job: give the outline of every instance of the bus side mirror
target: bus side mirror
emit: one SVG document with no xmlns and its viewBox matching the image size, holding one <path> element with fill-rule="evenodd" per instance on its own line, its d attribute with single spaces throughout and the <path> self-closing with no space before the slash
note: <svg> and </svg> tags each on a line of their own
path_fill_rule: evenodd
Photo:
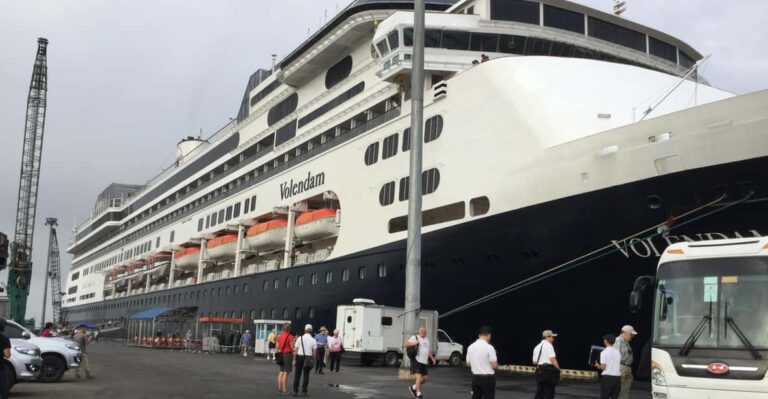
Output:
<svg viewBox="0 0 768 399">
<path fill-rule="evenodd" d="M 649 287 L 653 286 L 655 280 L 653 276 L 639 276 L 635 281 L 632 292 L 630 294 L 629 309 L 631 313 L 637 313 L 641 310 L 642 304 L 642 293 Z"/>
</svg>

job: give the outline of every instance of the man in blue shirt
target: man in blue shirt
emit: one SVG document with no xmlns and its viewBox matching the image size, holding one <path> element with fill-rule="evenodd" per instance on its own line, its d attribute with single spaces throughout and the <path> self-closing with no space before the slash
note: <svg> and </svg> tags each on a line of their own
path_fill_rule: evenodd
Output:
<svg viewBox="0 0 768 399">
<path fill-rule="evenodd" d="M 315 372 L 319 374 L 323 374 L 324 360 L 326 350 L 328 342 L 328 332 L 325 326 L 322 326 L 319 333 L 315 338 L 317 345 L 316 353 L 317 355 L 316 357 Z"/>
</svg>

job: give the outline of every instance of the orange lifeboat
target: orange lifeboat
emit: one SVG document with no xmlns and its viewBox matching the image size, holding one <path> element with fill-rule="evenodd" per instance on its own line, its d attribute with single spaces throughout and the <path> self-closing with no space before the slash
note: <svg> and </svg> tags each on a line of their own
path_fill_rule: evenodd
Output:
<svg viewBox="0 0 768 399">
<path fill-rule="evenodd" d="M 296 237 L 303 241 L 312 241 L 329 237 L 337 236 L 339 231 L 339 226 L 337 222 L 337 210 L 328 208 L 320 209 L 304 213 L 296 219 L 294 230 Z"/>
<path fill-rule="evenodd" d="M 185 269 L 196 268 L 198 264 L 200 255 L 200 247 L 188 247 L 177 251 L 174 257 L 175 259 L 175 268 Z"/>
<path fill-rule="evenodd" d="M 209 259 L 216 261 L 224 261 L 234 259 L 237 246 L 237 241 L 238 237 L 237 234 L 227 234 L 212 239 L 207 242 L 207 254 Z"/>
<path fill-rule="evenodd" d="M 275 251 L 284 247 L 284 242 L 286 234 L 287 222 L 285 219 L 276 219 L 257 224 L 249 228 L 247 231 L 245 239 L 250 249 L 257 250 L 262 253 Z"/>
</svg>

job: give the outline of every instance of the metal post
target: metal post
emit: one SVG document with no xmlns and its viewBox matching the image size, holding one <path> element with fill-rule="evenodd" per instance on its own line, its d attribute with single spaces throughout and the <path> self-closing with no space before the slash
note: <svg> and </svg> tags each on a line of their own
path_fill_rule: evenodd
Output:
<svg viewBox="0 0 768 399">
<path fill-rule="evenodd" d="M 176 250 L 172 250 L 171 257 L 171 261 L 169 271 L 169 280 L 167 289 L 169 289 L 173 287 L 174 279 L 175 259 Z"/>
<path fill-rule="evenodd" d="M 239 223 L 238 226 L 238 238 L 236 246 L 236 255 L 234 267 L 234 277 L 239 277 L 241 273 L 241 264 L 242 250 L 243 250 L 242 246 L 245 227 L 244 225 Z"/>
<path fill-rule="evenodd" d="M 425 9 L 424 0 L 414 0 L 414 29 L 411 83 L 411 142 L 409 184 L 409 203 L 407 245 L 406 252 L 404 323 L 403 341 L 418 332 L 418 312 L 420 308 L 421 263 L 422 189 L 422 159 L 423 115 L 424 66 Z M 409 366 L 408 356 L 404 356 L 401 365 L 401 378 Z"/>
<path fill-rule="evenodd" d="M 143 293 L 148 293 L 150 290 L 150 275 L 149 273 L 145 273 L 146 283 L 145 288 L 145 292 Z"/>
<path fill-rule="evenodd" d="M 131 296 L 133 294 L 131 293 L 132 287 L 132 279 L 128 278 L 127 296 Z"/>
<path fill-rule="evenodd" d="M 51 270 L 50 258 L 49 257 L 47 264 L 46 272 L 44 282 L 43 298 L 42 305 L 41 328 L 45 325 L 46 311 L 47 304 L 48 282 Z M 49 248 L 48 252 L 50 255 L 51 249 L 51 244 L 49 240 Z"/>
<path fill-rule="evenodd" d="M 207 240 L 203 238 L 201 241 L 201 248 L 199 262 L 198 266 L 197 279 L 196 284 L 202 283 L 205 261 L 207 244 Z"/>
<path fill-rule="evenodd" d="M 283 268 L 291 267 L 291 254 L 293 250 L 293 231 L 296 211 L 292 209 L 292 206 L 288 206 L 288 223 L 286 231 L 285 247 L 284 251 L 284 255 Z"/>
</svg>

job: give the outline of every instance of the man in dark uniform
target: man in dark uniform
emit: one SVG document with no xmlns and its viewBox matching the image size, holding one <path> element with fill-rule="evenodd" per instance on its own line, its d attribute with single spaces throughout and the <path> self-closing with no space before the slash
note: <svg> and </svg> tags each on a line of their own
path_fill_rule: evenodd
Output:
<svg viewBox="0 0 768 399">
<path fill-rule="evenodd" d="M 4 359 L 9 359 L 11 356 L 11 344 L 9 338 L 5 335 L 4 331 L 6 326 L 6 320 L 0 317 L 0 349 L 2 352 Z M 0 399 L 8 399 L 8 382 L 6 379 L 6 372 L 5 367 L 7 367 L 4 361 L 0 361 Z"/>
</svg>

